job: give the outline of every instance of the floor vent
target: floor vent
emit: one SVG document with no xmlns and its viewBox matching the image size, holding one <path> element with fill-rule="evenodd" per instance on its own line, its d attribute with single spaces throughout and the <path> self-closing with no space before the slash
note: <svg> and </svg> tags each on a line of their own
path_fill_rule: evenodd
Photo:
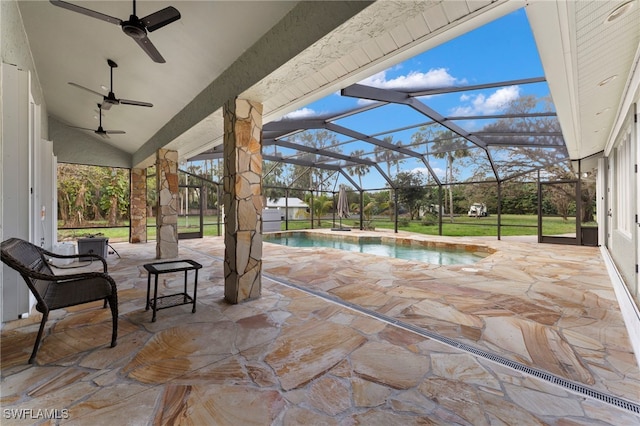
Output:
<svg viewBox="0 0 640 426">
<path fill-rule="evenodd" d="M 266 274 L 262 274 L 265 278 L 288 287 L 294 288 L 375 318 L 425 337 L 441 342 L 450 346 L 530 375 L 562 387 L 573 392 L 592 398 L 636 414 L 640 414 L 640 404 L 635 403 L 591 388 L 542 370 L 531 367 L 504 357 L 472 346 L 456 340 L 396 319 L 345 301 L 322 292 L 309 289 L 302 286 L 285 281 L 277 277 Z"/>
</svg>

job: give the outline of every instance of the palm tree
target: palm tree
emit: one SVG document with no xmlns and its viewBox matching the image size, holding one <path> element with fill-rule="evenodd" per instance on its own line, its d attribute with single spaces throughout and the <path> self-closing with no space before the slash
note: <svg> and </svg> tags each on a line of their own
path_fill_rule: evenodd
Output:
<svg viewBox="0 0 640 426">
<path fill-rule="evenodd" d="M 353 166 L 348 167 L 347 170 L 350 176 L 358 176 L 359 184 L 360 188 L 362 188 L 362 176 L 366 175 L 370 171 L 370 166 L 366 164 L 362 164 L 358 164 Z M 351 152 L 350 156 L 360 158 L 365 154 L 365 150 L 356 150 Z"/>
<path fill-rule="evenodd" d="M 450 130 L 438 132 L 436 135 L 437 148 L 433 154 L 436 158 L 446 158 L 447 162 L 446 173 L 446 181 L 449 194 L 449 205 L 450 219 L 452 223 L 454 219 L 452 183 L 454 179 L 453 176 L 453 164 L 455 159 L 469 156 L 469 151 L 466 142 L 467 141 Z"/>
<path fill-rule="evenodd" d="M 394 164 L 399 167 L 400 159 L 400 154 L 395 151 L 380 146 L 376 146 L 375 151 L 375 157 L 377 162 L 382 162 L 386 164 L 387 171 L 387 175 L 391 180 L 391 169 Z M 390 188 L 389 193 L 389 205 L 393 207 L 393 190 L 394 189 Z M 393 144 L 393 136 L 387 136 L 382 139 L 385 143 Z M 390 220 L 393 220 L 393 211 L 390 207 L 389 211 Z M 402 142 L 398 142 L 398 145 L 402 145 Z"/>
<path fill-rule="evenodd" d="M 315 216 L 317 219 L 317 224 L 320 228 L 322 215 L 326 214 L 333 207 L 334 203 L 333 199 L 328 197 L 325 195 L 320 195 L 313 199 L 313 204 L 311 207 Z M 305 203 L 309 204 L 311 200 L 311 195 L 307 195 L 305 198 Z"/>
</svg>

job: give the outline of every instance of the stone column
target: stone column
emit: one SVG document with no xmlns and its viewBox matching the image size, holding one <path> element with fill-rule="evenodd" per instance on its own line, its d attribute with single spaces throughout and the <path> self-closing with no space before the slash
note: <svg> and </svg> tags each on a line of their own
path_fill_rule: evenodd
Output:
<svg viewBox="0 0 640 426">
<path fill-rule="evenodd" d="M 224 263 L 225 283 L 225 300 L 234 304 L 259 297 L 261 293 L 262 249 L 261 218 L 263 204 L 261 195 L 262 189 L 262 165 L 261 144 L 262 122 L 262 104 L 240 99 L 233 99 L 226 103 L 224 109 L 224 173 L 223 182 L 224 192 L 223 199 L 225 215 L 225 259 Z"/>
<path fill-rule="evenodd" d="M 177 226 L 178 206 L 178 155 L 177 151 L 162 149 L 158 149 L 156 159 L 156 182 L 158 198 L 156 222 L 157 226 L 156 245 L 156 257 L 159 259 L 178 257 L 178 230 Z"/>
<path fill-rule="evenodd" d="M 147 243 L 147 198 L 147 182 L 146 169 L 140 168 L 131 168 L 130 179 L 131 190 L 130 197 L 130 243 Z"/>
</svg>

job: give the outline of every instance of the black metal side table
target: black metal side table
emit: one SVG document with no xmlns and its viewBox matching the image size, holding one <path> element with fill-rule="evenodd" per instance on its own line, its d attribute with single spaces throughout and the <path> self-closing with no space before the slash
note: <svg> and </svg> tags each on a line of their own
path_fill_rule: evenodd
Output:
<svg viewBox="0 0 640 426">
<path fill-rule="evenodd" d="M 152 323 L 156 321 L 156 311 L 162 309 L 187 304 L 193 304 L 192 314 L 196 312 L 196 303 L 198 270 L 203 266 L 192 260 L 179 260 L 177 261 L 158 262 L 142 265 L 148 272 L 147 293 L 145 310 L 153 309 Z M 158 297 L 158 278 L 160 274 L 180 272 L 184 270 L 184 292 L 172 294 Z M 190 296 L 187 291 L 187 278 L 189 270 L 195 270 L 195 275 L 193 297 Z M 154 291 L 153 298 L 150 297 L 151 285 L 151 275 L 155 275 Z"/>
</svg>

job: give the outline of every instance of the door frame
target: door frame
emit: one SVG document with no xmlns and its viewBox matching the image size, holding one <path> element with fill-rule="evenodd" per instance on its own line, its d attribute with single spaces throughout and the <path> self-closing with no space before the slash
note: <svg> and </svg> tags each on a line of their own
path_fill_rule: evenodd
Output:
<svg viewBox="0 0 640 426">
<path fill-rule="evenodd" d="M 203 232 L 204 220 L 203 222 L 204 211 L 202 203 L 202 197 L 203 185 L 179 185 L 178 190 L 179 191 L 184 188 L 187 189 L 187 194 L 189 189 L 198 189 L 200 197 L 199 210 L 199 230 L 191 232 L 179 232 L 180 227 L 178 223 L 178 239 L 184 239 L 203 238 Z M 188 199 L 187 200 L 187 210 L 189 210 Z M 178 221 L 180 216 L 178 215 Z"/>
<path fill-rule="evenodd" d="M 538 181 L 538 243 L 547 243 L 573 245 L 582 245 L 580 225 L 581 219 L 581 201 L 580 203 L 581 186 L 580 179 L 575 180 L 565 180 L 544 182 Z M 557 236 L 549 236 L 543 234 L 543 214 L 542 210 L 543 198 L 543 186 L 558 185 L 560 184 L 574 184 L 575 186 L 574 200 L 576 205 L 575 217 L 576 221 L 575 237 Z"/>
</svg>

